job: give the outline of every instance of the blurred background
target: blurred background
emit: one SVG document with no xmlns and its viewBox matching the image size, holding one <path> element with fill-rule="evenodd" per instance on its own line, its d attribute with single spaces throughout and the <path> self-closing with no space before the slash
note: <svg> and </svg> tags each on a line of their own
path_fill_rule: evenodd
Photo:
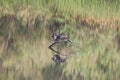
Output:
<svg viewBox="0 0 120 80">
<path fill-rule="evenodd" d="M 0 80 L 120 80 L 120 0 L 0 0 Z M 55 49 L 67 54 L 71 52 L 75 52 L 79 50 L 78 54 L 73 56 L 66 62 L 60 65 L 56 65 L 51 59 L 54 53 L 47 48 L 53 41 L 51 35 L 53 32 L 58 33 L 59 31 L 67 34 L 74 43 L 72 43 L 76 46 L 71 46 L 64 43 L 58 44 Z M 79 47 L 80 49 L 76 48 Z"/>
</svg>

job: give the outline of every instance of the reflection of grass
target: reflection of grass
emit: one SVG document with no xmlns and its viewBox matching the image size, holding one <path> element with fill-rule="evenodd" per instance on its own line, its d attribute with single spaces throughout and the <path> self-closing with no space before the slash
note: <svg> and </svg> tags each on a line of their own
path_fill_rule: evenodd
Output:
<svg viewBox="0 0 120 80">
<path fill-rule="evenodd" d="M 79 71 L 77 71 L 77 74 L 75 70 L 73 73 L 74 74 L 68 74 L 67 76 L 64 70 L 65 65 L 50 65 L 45 67 L 42 69 L 42 74 L 44 78 L 44 80 L 80 80 L 78 79 L 83 80 L 84 80 L 83 76 L 80 75 Z"/>
<path fill-rule="evenodd" d="M 45 67 L 42 69 L 42 74 L 44 78 L 44 80 L 57 80 L 61 79 L 62 80 L 66 80 L 63 70 L 64 67 L 60 65 L 49 65 Z"/>
<path fill-rule="evenodd" d="M 55 80 L 59 79 L 66 80 L 78 80 L 81 78 L 82 80 L 86 79 L 109 80 L 109 79 L 114 80 L 112 79 L 118 80 L 119 78 L 119 71 L 120 71 L 119 67 L 120 65 L 119 60 L 119 56 L 115 42 L 116 36 L 115 38 L 116 32 L 115 34 L 113 30 L 104 31 L 95 33 L 94 30 L 89 30 L 86 27 L 80 30 L 76 30 L 75 34 L 79 32 L 79 34 L 77 35 L 75 40 L 73 39 L 74 42 L 79 43 L 80 40 L 80 45 L 77 44 L 77 46 L 81 47 L 81 51 L 76 55 L 70 58 L 67 62 L 62 64 L 63 65 L 55 65 L 51 59 L 52 55 L 51 51 L 48 50 L 48 43 L 50 43 L 48 40 L 44 39 L 37 38 L 36 41 L 31 41 L 25 40 L 21 38 L 21 40 L 18 39 L 18 45 L 20 52 L 19 54 L 21 54 L 19 57 L 14 55 L 9 56 L 6 60 L 5 58 L 3 62 L 3 68 L 7 71 L 3 74 L 7 74 L 9 76 L 5 77 L 10 80 L 12 79 L 13 80 L 25 79 L 25 80 L 29 79 L 33 79 L 37 80 L 41 79 L 42 80 Z M 70 36 L 73 36 L 73 34 L 70 34 Z M 80 35 L 80 37 L 82 38 L 78 39 Z M 87 31 L 87 35 L 86 33 Z"/>
</svg>

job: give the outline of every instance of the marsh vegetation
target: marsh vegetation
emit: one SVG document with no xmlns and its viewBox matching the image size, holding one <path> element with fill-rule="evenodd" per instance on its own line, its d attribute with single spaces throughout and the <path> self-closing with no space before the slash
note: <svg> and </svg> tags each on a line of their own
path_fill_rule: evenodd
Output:
<svg viewBox="0 0 120 80">
<path fill-rule="evenodd" d="M 120 29 L 120 0 L 0 0 L 0 80 L 119 80 L 120 78 Z M 81 48 L 77 55 L 73 56 L 66 62 L 60 65 L 55 65 L 51 58 L 53 56 L 53 52 L 48 49 L 49 44 L 52 42 L 51 34 L 54 32 L 58 34 L 59 30 L 66 33 L 75 44 L 77 46 Z M 64 43 L 55 48 L 64 53 L 74 52 L 77 51 L 77 48 L 72 46 L 67 47 Z"/>
</svg>

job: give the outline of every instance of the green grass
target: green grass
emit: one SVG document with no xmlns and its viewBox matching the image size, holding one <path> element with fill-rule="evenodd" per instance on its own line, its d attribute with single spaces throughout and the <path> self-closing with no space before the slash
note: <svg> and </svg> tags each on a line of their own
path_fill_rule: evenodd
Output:
<svg viewBox="0 0 120 80">
<path fill-rule="evenodd" d="M 37 1 L 29 0 L 16 0 L 18 1 L 10 0 L 1 0 L 0 3 L 1 7 L 4 8 L 5 12 L 7 10 L 11 10 L 9 11 L 14 13 L 15 11 L 16 13 L 16 9 L 14 8 L 19 8 L 24 6 L 27 7 L 31 6 L 36 10 L 42 11 L 39 9 L 43 7 L 44 7 L 45 10 L 45 8 L 50 9 L 54 9 L 52 10 L 56 9 L 59 15 L 59 12 L 62 12 L 63 15 L 66 15 L 77 16 L 77 15 L 89 17 L 90 16 L 97 18 L 103 18 L 101 19 L 110 18 L 118 18 L 120 17 L 119 14 L 120 10 L 119 9 L 120 6 L 119 5 L 120 1 L 118 0 L 114 1 L 110 0 L 111 1 L 103 0 L 99 0 L 101 1 L 95 0 L 90 0 L 92 1 L 86 0 L 81 0 L 77 1 L 77 0 L 76 1 L 72 0 L 66 0 L 68 1 L 62 0 L 36 0 Z M 4 13 L 3 11 L 2 13 Z"/>
<path fill-rule="evenodd" d="M 15 0 L 0 0 L 0 80 L 119 80 L 120 78 L 120 57 L 119 59 L 120 54 L 119 50 L 120 42 L 120 35 L 118 30 L 120 22 L 120 17 L 119 13 L 120 13 L 119 5 L 120 1 L 118 0 L 61 0 Z M 50 36 L 53 32 L 59 32 L 59 30 L 66 33 L 74 43 L 74 45 L 82 49 L 78 53 L 70 58 L 67 62 L 60 65 L 55 65 L 51 58 L 53 56 L 53 52 L 48 49 L 49 44 L 53 41 Z M 69 53 L 70 52 L 77 52 L 78 48 L 68 45 L 63 45 L 64 43 L 58 45 L 56 49 L 60 50 L 65 53 L 65 52 Z M 11 41 L 9 43 L 7 46 L 7 41 Z M 10 35 L 10 40 L 8 38 Z"/>
</svg>

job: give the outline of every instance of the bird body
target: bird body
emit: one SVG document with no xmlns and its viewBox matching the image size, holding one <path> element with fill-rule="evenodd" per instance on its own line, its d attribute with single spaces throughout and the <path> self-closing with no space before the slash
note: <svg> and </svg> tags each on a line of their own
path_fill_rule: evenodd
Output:
<svg viewBox="0 0 120 80">
<path fill-rule="evenodd" d="M 69 41 L 69 37 L 64 33 L 58 34 L 54 34 L 53 32 L 52 36 L 55 42 L 56 41 L 67 41 L 72 42 L 70 39 Z"/>
</svg>

